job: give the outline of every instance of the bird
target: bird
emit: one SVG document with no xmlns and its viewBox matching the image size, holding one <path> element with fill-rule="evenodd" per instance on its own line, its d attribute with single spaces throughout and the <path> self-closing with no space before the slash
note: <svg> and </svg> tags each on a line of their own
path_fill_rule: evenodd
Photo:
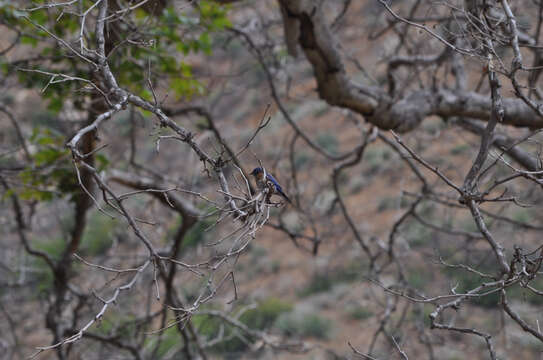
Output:
<svg viewBox="0 0 543 360">
<path fill-rule="evenodd" d="M 288 196 L 283 192 L 282 188 L 278 182 L 270 173 L 266 172 L 260 167 L 257 167 L 249 174 L 255 177 L 256 184 L 259 189 L 263 189 L 269 187 L 275 193 L 283 197 L 288 203 L 292 203 Z M 266 173 L 266 181 L 264 181 L 264 173 Z"/>
</svg>

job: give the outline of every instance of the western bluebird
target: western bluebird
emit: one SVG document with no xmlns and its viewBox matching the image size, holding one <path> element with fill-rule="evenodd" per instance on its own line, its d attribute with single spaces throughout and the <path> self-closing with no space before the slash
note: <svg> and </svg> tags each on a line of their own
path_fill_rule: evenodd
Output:
<svg viewBox="0 0 543 360">
<path fill-rule="evenodd" d="M 283 191 L 282 188 L 276 179 L 270 174 L 266 172 L 266 181 L 264 181 L 264 171 L 261 167 L 257 167 L 250 173 L 255 177 L 257 188 L 262 189 L 268 187 L 274 191 L 272 192 L 281 196 L 289 203 L 291 203 L 290 199 L 287 196 Z"/>
</svg>

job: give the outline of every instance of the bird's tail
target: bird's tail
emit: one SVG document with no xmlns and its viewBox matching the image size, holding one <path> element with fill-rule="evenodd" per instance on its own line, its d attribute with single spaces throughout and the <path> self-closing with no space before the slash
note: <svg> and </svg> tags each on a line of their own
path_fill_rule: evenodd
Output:
<svg viewBox="0 0 543 360">
<path fill-rule="evenodd" d="M 291 200 L 288 197 L 284 192 L 281 191 L 279 192 L 282 197 L 290 204 L 292 204 Z"/>
</svg>

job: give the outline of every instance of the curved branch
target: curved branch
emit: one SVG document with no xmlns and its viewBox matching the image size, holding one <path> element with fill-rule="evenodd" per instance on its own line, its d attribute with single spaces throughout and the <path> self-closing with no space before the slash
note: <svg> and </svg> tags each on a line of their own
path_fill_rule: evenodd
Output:
<svg viewBox="0 0 543 360">
<path fill-rule="evenodd" d="M 300 0 L 279 0 L 280 5 L 285 9 L 284 21 L 292 21 L 292 17 L 298 21 L 299 43 L 312 67 L 317 83 L 317 90 L 320 97 L 331 105 L 347 108 L 365 116 L 368 121 L 382 129 L 393 129 L 400 132 L 405 132 L 415 129 L 427 116 L 436 115 L 444 117 L 463 116 L 488 121 L 491 113 L 492 103 L 490 97 L 473 92 L 452 91 L 445 88 L 426 90 L 416 90 L 409 92 L 400 100 L 393 100 L 379 87 L 355 83 L 350 77 L 346 70 L 335 38 L 332 34 L 326 20 L 323 8 L 312 1 Z M 503 122 L 512 126 L 539 128 L 543 128 L 543 118 L 530 106 L 520 99 L 502 99 L 505 110 Z M 534 106 L 542 107 L 543 105 L 533 102 Z M 287 38 L 296 34 L 285 33 Z"/>
<path fill-rule="evenodd" d="M 152 189 L 161 191 L 154 191 L 149 193 L 160 201 L 164 203 L 168 206 L 172 206 L 176 211 L 180 212 L 183 216 L 195 218 L 204 215 L 201 211 L 189 202 L 170 192 L 166 197 L 165 194 L 166 188 L 152 179 L 121 171 L 115 169 L 110 171 L 107 179 L 129 187 L 140 190 L 145 190 Z"/>
</svg>

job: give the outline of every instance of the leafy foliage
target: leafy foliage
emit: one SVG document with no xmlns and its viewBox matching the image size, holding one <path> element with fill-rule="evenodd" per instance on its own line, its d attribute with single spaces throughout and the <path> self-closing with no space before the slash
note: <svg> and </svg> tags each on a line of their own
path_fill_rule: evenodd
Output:
<svg viewBox="0 0 543 360">
<path fill-rule="evenodd" d="M 220 342 L 213 347 L 214 351 L 220 353 L 232 353 L 242 351 L 247 348 L 247 344 L 236 335 L 240 330 L 224 322 L 218 317 L 207 315 L 197 315 L 192 318 L 194 326 L 198 329 L 199 333 L 209 339 L 217 338 L 222 326 L 224 331 L 223 336 L 225 340 Z M 276 298 L 268 298 L 259 303 L 256 308 L 248 310 L 241 314 L 238 320 L 249 328 L 255 330 L 264 330 L 273 326 L 280 315 L 291 311 L 293 306 Z M 241 333 L 246 338 L 251 340 L 247 334 Z"/>
<path fill-rule="evenodd" d="M 355 281 L 361 277 L 365 265 L 364 262 L 354 262 L 325 273 L 321 272 L 315 273 L 306 287 L 305 287 L 299 291 L 299 295 L 303 297 L 327 291 L 331 289 L 336 285 L 343 282 L 350 282 Z"/>
<path fill-rule="evenodd" d="M 84 234 L 82 240 L 81 249 L 84 254 L 92 255 L 93 256 L 103 254 L 113 243 L 116 233 L 118 222 L 114 219 L 112 219 L 99 212 L 94 212 L 90 217 Z"/>
<path fill-rule="evenodd" d="M 292 310 L 292 305 L 275 298 L 268 298 L 260 303 L 255 309 L 251 309 L 243 313 L 240 317 L 240 321 L 253 329 L 257 329 L 262 330 L 271 327 L 278 316 L 282 313 L 287 312 Z"/>
<path fill-rule="evenodd" d="M 147 345 L 151 345 L 154 347 L 158 343 L 158 347 L 156 351 L 156 356 L 160 359 L 165 357 L 169 352 L 173 350 L 178 349 L 182 346 L 182 338 L 175 326 L 167 329 L 160 336 L 152 337 L 147 341 Z"/>
<path fill-rule="evenodd" d="M 319 339 L 327 339 L 331 337 L 332 325 L 330 321 L 316 314 L 310 313 L 289 313 L 281 316 L 277 321 L 276 326 L 286 335 L 304 337 L 311 337 Z"/>
<path fill-rule="evenodd" d="M 362 306 L 354 306 L 347 309 L 347 314 L 348 314 L 350 318 L 357 320 L 365 320 L 374 316 L 374 315 L 373 311 L 372 311 L 366 307 Z"/>
<path fill-rule="evenodd" d="M 51 201 L 54 197 L 64 196 L 80 192 L 75 173 L 69 160 L 68 151 L 64 146 L 64 137 L 49 128 L 34 128 L 34 131 L 29 140 L 34 145 L 35 149 L 32 155 L 33 163 L 19 174 L 23 187 L 17 191 L 20 198 L 26 200 Z"/>
<path fill-rule="evenodd" d="M 115 29 L 107 40 L 111 42 L 110 67 L 116 75 L 120 85 L 148 100 L 152 100 L 152 95 L 147 80 L 170 77 L 169 87 L 178 98 L 188 98 L 204 94 L 205 86 L 193 76 L 192 66 L 175 52 L 179 51 L 185 55 L 200 53 L 211 56 L 214 34 L 231 26 L 227 13 L 228 8 L 213 1 L 199 1 L 199 6 L 190 12 L 180 12 L 172 6 L 164 9 L 161 14 L 151 14 L 140 8 L 124 17 L 122 22 L 112 23 Z M 29 66 L 24 68 L 40 71 L 18 71 L 19 80 L 25 87 L 41 89 L 43 97 L 48 100 L 48 109 L 56 114 L 66 106 L 66 100 L 76 94 L 74 101 L 76 108 L 82 108 L 85 94 L 77 95 L 77 91 L 88 84 L 74 79 L 85 79 L 93 82 L 92 68 L 86 62 L 78 63 L 71 60 L 73 52 L 64 46 L 59 46 L 43 28 L 60 38 L 79 38 L 80 18 L 76 13 L 61 12 L 61 7 L 31 11 L 22 11 L 11 3 L 0 2 L 0 15 L 7 25 L 22 31 L 21 43 L 27 46 L 37 47 L 39 43 L 42 56 L 37 67 Z M 4 62 L 0 64 L 4 73 L 14 70 L 14 66 Z M 93 4 L 90 0 L 85 0 L 82 5 L 89 7 Z M 67 78 L 58 74 L 73 77 L 69 82 Z M 94 39 L 90 37 L 90 43 L 94 43 Z"/>
</svg>

